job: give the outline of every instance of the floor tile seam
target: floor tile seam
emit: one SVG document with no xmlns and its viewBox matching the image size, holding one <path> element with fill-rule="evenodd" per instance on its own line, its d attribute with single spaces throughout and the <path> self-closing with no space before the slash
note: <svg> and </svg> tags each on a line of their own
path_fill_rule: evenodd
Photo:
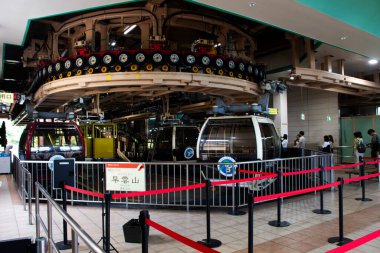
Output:
<svg viewBox="0 0 380 253">
<path fill-rule="evenodd" d="M 285 236 L 292 238 L 292 235 L 296 235 L 296 234 L 306 230 L 307 229 L 311 229 L 312 227 L 316 228 L 317 227 L 322 227 L 326 225 L 324 224 L 329 224 L 333 221 L 327 221 L 311 226 L 308 228 L 302 229 L 296 232 L 291 233 Z M 380 204 L 376 204 L 376 205 L 372 207 L 369 207 L 366 209 L 371 208 L 376 208 L 376 210 L 379 210 Z M 346 233 L 352 233 L 361 229 L 358 229 L 354 231 L 346 231 Z M 346 214 L 345 217 L 346 219 L 350 217 L 348 216 L 351 214 Z M 340 218 L 334 218 L 334 221 L 335 221 L 339 219 Z M 270 240 L 266 241 L 268 242 L 273 241 L 274 239 Z M 371 223 L 367 225 L 374 224 L 372 223 Z M 320 231 L 318 230 L 316 229 L 316 231 Z M 323 246 L 323 244 L 320 245 Z M 375 207 L 378 206 L 377 208 Z M 266 232 L 268 232 L 267 230 Z M 269 233 L 271 233 L 270 231 Z M 275 243 L 274 241 L 273 243 Z M 258 245 L 260 245 L 259 243 Z"/>
</svg>

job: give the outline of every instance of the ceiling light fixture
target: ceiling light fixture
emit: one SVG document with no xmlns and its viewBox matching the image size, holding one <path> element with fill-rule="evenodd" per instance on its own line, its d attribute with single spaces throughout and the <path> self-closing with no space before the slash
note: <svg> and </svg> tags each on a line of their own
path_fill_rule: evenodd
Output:
<svg viewBox="0 0 380 253">
<path fill-rule="evenodd" d="M 343 36 L 339 38 L 341 39 L 339 40 L 345 40 L 349 37 L 345 36 Z"/>
<path fill-rule="evenodd" d="M 135 24 L 133 25 L 129 26 L 131 25 L 129 25 L 124 28 L 124 35 L 126 35 L 134 29 L 137 25 Z"/>
<path fill-rule="evenodd" d="M 378 60 L 374 59 L 370 59 L 368 62 L 369 64 L 374 65 L 378 63 Z"/>
<path fill-rule="evenodd" d="M 249 7 L 253 7 L 257 4 L 253 2 L 252 2 L 250 4 L 249 2 Z"/>
<path fill-rule="evenodd" d="M 115 46 L 116 45 L 116 41 L 112 41 L 111 44 L 111 46 Z"/>
</svg>

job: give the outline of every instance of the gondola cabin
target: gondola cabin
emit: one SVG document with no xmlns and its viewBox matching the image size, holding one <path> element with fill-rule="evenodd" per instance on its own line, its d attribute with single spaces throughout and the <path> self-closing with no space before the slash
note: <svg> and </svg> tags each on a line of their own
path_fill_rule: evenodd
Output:
<svg viewBox="0 0 380 253">
<path fill-rule="evenodd" d="M 99 159 L 116 159 L 116 148 L 117 128 L 117 124 L 109 122 L 104 123 L 97 123 L 85 124 L 79 125 L 83 133 L 86 147 L 86 158 Z"/>
<path fill-rule="evenodd" d="M 160 128 L 156 138 L 154 150 L 154 155 L 153 160 L 166 161 L 185 161 L 196 160 L 195 153 L 196 146 L 197 140 L 199 133 L 199 128 L 195 126 L 174 125 L 172 126 L 165 126 Z"/>
<path fill-rule="evenodd" d="M 85 154 L 85 149 L 83 135 L 79 128 L 75 122 L 34 122 L 28 124 L 22 133 L 19 144 L 19 157 L 23 160 L 48 160 L 55 155 L 60 155 L 66 158 L 74 158 L 77 160 L 84 160 Z"/>
<path fill-rule="evenodd" d="M 259 116 L 226 116 L 224 117 L 211 117 L 206 120 L 201 129 L 197 144 L 197 160 L 203 162 L 217 162 L 222 158 L 227 156 L 233 158 L 236 162 L 273 159 L 280 157 L 280 138 L 271 119 Z"/>
</svg>

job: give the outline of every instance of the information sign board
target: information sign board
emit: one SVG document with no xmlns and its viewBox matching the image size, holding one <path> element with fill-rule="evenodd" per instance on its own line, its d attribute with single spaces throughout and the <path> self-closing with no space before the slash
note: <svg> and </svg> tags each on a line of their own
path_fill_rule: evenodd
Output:
<svg viewBox="0 0 380 253">
<path fill-rule="evenodd" d="M 145 163 L 113 163 L 111 164 L 106 164 L 106 191 L 146 191 L 145 167 Z"/>
</svg>

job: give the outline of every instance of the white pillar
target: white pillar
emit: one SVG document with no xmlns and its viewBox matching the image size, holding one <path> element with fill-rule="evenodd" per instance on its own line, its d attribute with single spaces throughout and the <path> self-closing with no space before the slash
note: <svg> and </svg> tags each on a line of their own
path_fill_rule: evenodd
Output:
<svg viewBox="0 0 380 253">
<path fill-rule="evenodd" d="M 287 91 L 282 92 L 284 93 L 278 93 L 274 94 L 273 99 L 273 106 L 278 109 L 278 114 L 275 116 L 274 121 L 276 127 L 279 132 L 279 133 L 282 137 L 284 134 L 288 134 L 288 114 L 287 95 Z"/>
</svg>

